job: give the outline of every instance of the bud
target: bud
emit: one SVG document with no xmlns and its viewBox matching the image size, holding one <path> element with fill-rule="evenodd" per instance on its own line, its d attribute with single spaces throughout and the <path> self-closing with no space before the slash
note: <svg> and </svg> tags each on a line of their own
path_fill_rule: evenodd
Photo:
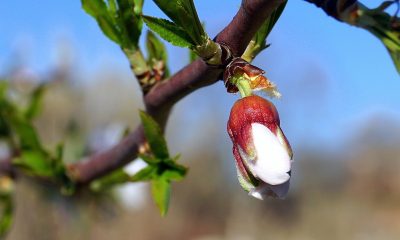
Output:
<svg viewBox="0 0 400 240">
<path fill-rule="evenodd" d="M 253 95 L 241 99 L 236 102 L 232 108 L 228 123 L 228 133 L 233 143 L 233 152 L 236 162 L 237 171 L 240 184 L 250 195 L 259 199 L 263 199 L 267 196 L 280 198 L 284 198 L 288 192 L 291 167 L 292 151 L 290 145 L 287 140 L 280 127 L 280 123 L 279 116 L 275 107 L 272 103 L 259 96 Z"/>
</svg>

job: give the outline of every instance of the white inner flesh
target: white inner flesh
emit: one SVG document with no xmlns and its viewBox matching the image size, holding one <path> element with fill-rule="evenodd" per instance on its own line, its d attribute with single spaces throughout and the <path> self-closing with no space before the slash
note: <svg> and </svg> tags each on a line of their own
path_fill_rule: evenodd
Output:
<svg viewBox="0 0 400 240">
<path fill-rule="evenodd" d="M 269 184 L 274 185 L 282 184 L 290 179 L 289 172 L 291 168 L 291 161 L 290 157 L 288 153 L 284 147 L 279 141 L 277 137 L 265 126 L 261 124 L 257 123 L 252 123 L 252 133 L 253 141 L 256 153 L 256 158 L 252 161 L 253 160 L 248 161 L 248 166 L 250 170 L 254 176 Z"/>
</svg>

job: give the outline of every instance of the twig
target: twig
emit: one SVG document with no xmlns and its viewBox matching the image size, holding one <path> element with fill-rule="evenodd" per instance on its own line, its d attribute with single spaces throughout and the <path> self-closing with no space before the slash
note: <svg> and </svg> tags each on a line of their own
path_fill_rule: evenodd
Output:
<svg viewBox="0 0 400 240">
<path fill-rule="evenodd" d="M 162 127 L 164 127 L 168 118 L 169 112 L 173 105 L 185 96 L 198 89 L 213 84 L 220 79 L 224 68 L 214 68 L 207 65 L 201 60 L 198 60 L 185 67 L 174 75 L 167 81 L 161 83 L 152 88 L 152 90 L 144 96 L 144 100 L 147 111 L 151 114 Z M 85 160 L 72 164 L 68 166 L 69 172 L 73 180 L 80 184 L 85 184 L 114 170 L 123 166 L 136 158 L 139 151 L 140 147 L 145 141 L 142 127 L 140 125 L 135 131 L 130 134 L 114 147 L 101 153 L 91 156 Z M 229 25 L 220 32 L 215 39 L 216 42 L 224 44 L 229 47 L 234 56 L 241 56 L 253 36 L 261 25 L 270 15 L 284 0 L 243 0 L 240 9 Z"/>
</svg>

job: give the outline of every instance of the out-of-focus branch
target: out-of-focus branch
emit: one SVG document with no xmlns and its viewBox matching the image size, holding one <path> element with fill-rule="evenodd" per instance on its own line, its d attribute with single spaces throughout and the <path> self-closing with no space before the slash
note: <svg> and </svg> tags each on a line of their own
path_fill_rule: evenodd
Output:
<svg viewBox="0 0 400 240">
<path fill-rule="evenodd" d="M 349 10 L 353 9 L 357 6 L 358 2 L 357 0 L 304 0 L 306 1 L 314 4 L 318 7 L 322 9 L 325 13 L 334 18 L 340 21 L 343 21 L 343 13 L 344 13 Z"/>
<path fill-rule="evenodd" d="M 152 88 L 151 91 L 144 96 L 144 103 L 149 114 L 163 127 L 165 126 L 170 110 L 174 104 L 187 95 L 199 88 L 213 84 L 219 80 L 224 69 L 209 66 L 201 60 L 197 60 L 185 67 L 174 75 L 168 80 L 161 83 Z M 145 141 L 142 127 L 140 126 L 118 144 L 112 148 L 103 152 L 89 157 L 85 160 L 68 166 L 69 174 L 76 183 L 85 184 L 114 170 L 123 166 L 136 158 L 141 147 Z M 215 41 L 229 47 L 234 56 L 241 56 L 252 38 L 261 25 L 284 0 L 243 0 L 240 8 L 236 15 L 229 24 L 216 36 Z"/>
<path fill-rule="evenodd" d="M 399 0 L 384 1 L 376 8 L 371 9 L 362 4 L 360 1 L 354 0 L 306 0 L 306 1 L 314 4 L 318 7 L 324 10 L 325 13 L 339 21 L 367 30 L 376 37 L 384 44 L 392 59 L 399 74 L 400 74 L 400 18 L 397 17 L 398 9 L 393 17 L 388 13 L 384 11 L 393 4 L 397 4 L 397 8 L 399 8 Z"/>
<path fill-rule="evenodd" d="M 4 159 L 0 159 L 0 176 L 3 175 L 14 177 L 15 176 L 15 172 L 13 167 L 12 164 L 12 157 L 11 157 Z"/>
</svg>

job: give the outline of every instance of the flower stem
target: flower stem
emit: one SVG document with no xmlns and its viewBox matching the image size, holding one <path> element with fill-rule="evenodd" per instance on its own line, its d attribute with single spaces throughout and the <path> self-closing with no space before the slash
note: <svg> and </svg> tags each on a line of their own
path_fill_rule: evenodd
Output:
<svg viewBox="0 0 400 240">
<path fill-rule="evenodd" d="M 241 78 L 239 78 L 236 83 L 236 85 L 239 90 L 240 94 L 242 98 L 247 97 L 252 95 L 252 90 L 248 80 Z"/>
</svg>

